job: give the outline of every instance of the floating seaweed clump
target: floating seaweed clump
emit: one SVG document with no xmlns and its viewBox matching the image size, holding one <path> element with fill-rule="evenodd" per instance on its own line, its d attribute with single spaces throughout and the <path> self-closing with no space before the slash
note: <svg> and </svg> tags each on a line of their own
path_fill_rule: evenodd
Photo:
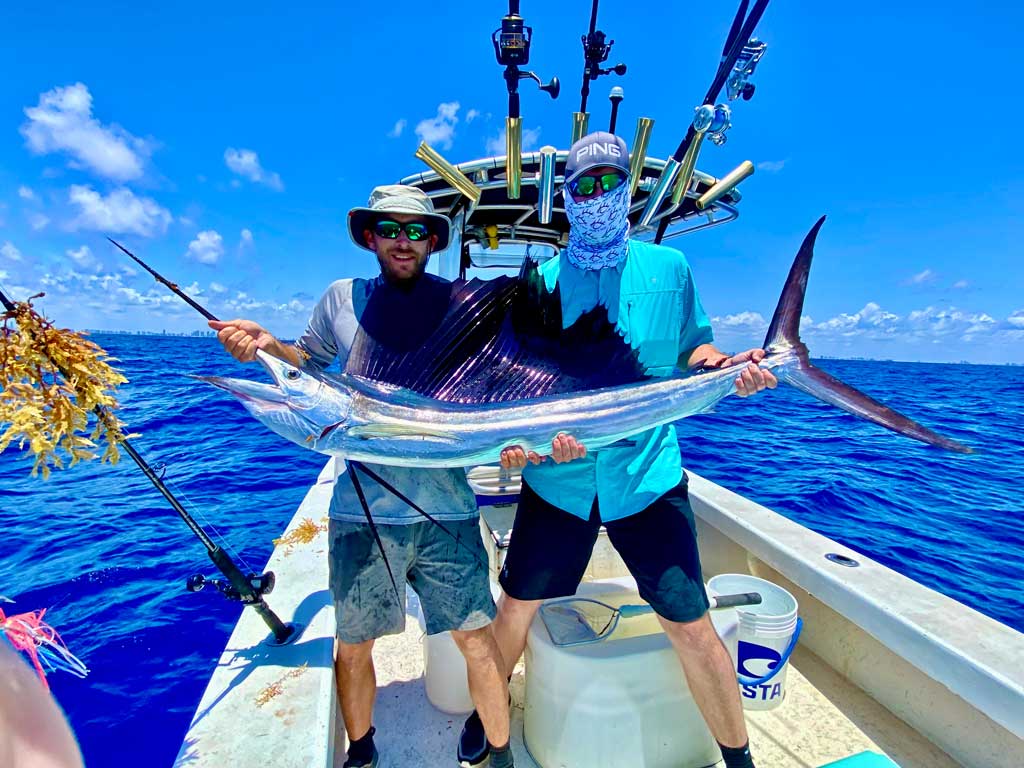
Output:
<svg viewBox="0 0 1024 768">
<path fill-rule="evenodd" d="M 119 405 L 112 392 L 127 379 L 109 364 L 116 360 L 81 333 L 55 327 L 34 309 L 30 299 L 4 312 L 0 343 L 0 454 L 12 444 L 35 454 L 32 476 L 40 473 L 47 479 L 51 467 L 63 468 L 67 458 L 72 466 L 80 460 L 95 458 L 99 441 L 106 443 L 101 460 L 116 463 L 119 458 L 117 443 L 133 435 L 123 434 L 123 423 L 112 413 Z M 89 413 L 95 417 L 95 425 L 89 434 Z"/>
</svg>

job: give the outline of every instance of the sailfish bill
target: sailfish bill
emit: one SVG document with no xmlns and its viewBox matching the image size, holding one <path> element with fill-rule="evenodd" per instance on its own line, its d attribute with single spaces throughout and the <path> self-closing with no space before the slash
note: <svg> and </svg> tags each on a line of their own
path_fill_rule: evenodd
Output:
<svg viewBox="0 0 1024 768">
<path fill-rule="evenodd" d="M 530 263 L 519 277 L 454 282 L 450 306 L 437 331 L 408 350 L 394 351 L 376 343 L 368 334 L 356 337 L 345 374 L 337 375 L 302 369 L 259 351 L 258 357 L 276 384 L 265 389 L 213 376 L 205 380 L 237 395 L 245 407 L 266 426 L 303 447 L 357 461 L 397 466 L 454 467 L 496 462 L 504 446 L 516 445 L 545 454 L 558 432 L 570 433 L 591 450 L 707 410 L 736 391 L 734 367 L 662 378 L 644 378 L 636 353 L 617 334 L 600 307 L 562 331 L 558 288 L 549 293 Z M 927 428 L 813 366 L 798 333 L 815 239 L 824 218 L 807 235 L 794 261 L 768 331 L 761 368 L 772 370 L 779 380 L 850 413 L 898 433 L 950 451 L 972 453 L 972 449 Z M 592 360 L 603 361 L 595 372 Z"/>
</svg>

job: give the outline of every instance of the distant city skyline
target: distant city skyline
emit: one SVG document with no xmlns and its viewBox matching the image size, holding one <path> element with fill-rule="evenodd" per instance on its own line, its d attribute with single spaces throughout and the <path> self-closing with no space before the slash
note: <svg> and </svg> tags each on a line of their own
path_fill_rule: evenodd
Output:
<svg viewBox="0 0 1024 768">
<path fill-rule="evenodd" d="M 318 297 L 335 278 L 374 275 L 376 261 L 347 240 L 345 211 L 365 202 L 371 187 L 426 169 L 412 154 L 423 139 L 455 163 L 503 151 L 506 89 L 489 40 L 508 4 L 455 2 L 445 14 L 425 13 L 422 4 L 394 0 L 387 19 L 416 19 L 369 33 L 364 19 L 339 5 L 68 5 L 56 13 L 43 4 L 9 4 L 0 11 L 0 68 L 17 76 L 0 79 L 0 287 L 15 299 L 46 291 L 38 306 L 60 326 L 185 332 L 204 327 L 203 320 L 114 249 L 105 237 L 121 240 L 220 317 L 253 318 L 281 337 L 300 334 Z M 756 73 L 754 99 L 732 103 L 734 125 L 721 148 L 706 142 L 697 167 L 719 176 L 750 158 L 758 171 L 744 183 L 738 221 L 666 242 L 686 252 L 720 346 L 734 351 L 760 345 L 791 259 L 813 221 L 827 213 L 810 279 L 801 334 L 814 355 L 938 361 L 1024 362 L 1024 216 L 1024 158 L 1017 150 L 1021 106 L 1001 94 L 977 129 L 963 124 L 968 106 L 977 104 L 978 74 L 962 61 L 984 62 L 985 72 L 1015 72 L 1024 6 L 975 4 L 957 10 L 869 1 L 854 14 L 842 6 L 771 3 L 756 33 L 770 46 Z M 651 21 L 621 1 L 604 0 L 597 25 L 616 41 L 608 63 L 625 62 L 629 71 L 591 83 L 591 128 L 608 124 L 608 88 L 623 87 L 618 130 L 631 143 L 636 117 L 655 119 L 650 154 L 665 158 L 677 146 L 717 64 L 733 10 L 723 5 L 664 6 L 658 24 L 687 30 L 684 45 L 651 45 Z M 535 32 L 529 68 L 562 79 L 562 96 L 553 101 L 525 79 L 521 85 L 525 150 L 568 143 L 571 112 L 579 107 L 581 36 L 588 26 L 591 2 L 541 3 L 524 0 L 520 10 Z M 956 40 L 956 54 L 937 48 L 909 54 L 907 41 Z M 118 28 L 117 46 L 105 33 Z"/>
</svg>

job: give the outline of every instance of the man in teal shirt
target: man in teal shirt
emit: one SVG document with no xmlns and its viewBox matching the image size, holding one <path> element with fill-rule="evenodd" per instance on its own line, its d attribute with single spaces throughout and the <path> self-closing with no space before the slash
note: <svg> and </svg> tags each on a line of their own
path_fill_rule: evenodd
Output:
<svg viewBox="0 0 1024 768">
<path fill-rule="evenodd" d="M 710 621 L 697 547 L 695 528 L 674 425 L 664 425 L 591 453 L 567 434 L 553 440 L 551 460 L 513 445 L 502 452 L 504 468 L 524 467 L 522 493 L 500 582 L 504 591 L 493 628 L 509 674 L 523 651 L 529 626 L 542 600 L 574 594 L 583 575 L 602 524 L 638 584 L 640 596 L 654 608 L 681 661 L 691 691 L 723 753 L 726 768 L 753 768 L 733 664 Z M 564 329 L 597 305 L 606 308 L 609 321 L 636 351 L 648 375 L 665 377 L 678 368 L 740 366 L 735 383 L 738 395 L 746 396 L 777 384 L 774 375 L 756 366 L 765 353 L 757 348 L 731 357 L 715 348 L 710 323 L 701 305 L 686 259 L 678 250 L 628 239 L 629 155 L 622 139 L 601 131 L 581 138 L 570 149 L 563 192 L 570 229 L 569 246 L 540 269 L 548 290 L 560 289 Z M 475 712 L 467 721 L 460 742 L 460 755 L 485 756 L 485 741 Z"/>
</svg>

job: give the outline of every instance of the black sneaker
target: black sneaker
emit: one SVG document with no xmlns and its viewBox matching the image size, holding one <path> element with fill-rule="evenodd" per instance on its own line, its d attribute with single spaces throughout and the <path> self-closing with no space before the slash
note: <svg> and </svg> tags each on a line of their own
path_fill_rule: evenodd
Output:
<svg viewBox="0 0 1024 768">
<path fill-rule="evenodd" d="M 466 720 L 460 736 L 457 754 L 459 765 L 463 768 L 473 768 L 482 764 L 488 757 L 490 753 L 490 747 L 481 721 L 475 709 Z"/>
<path fill-rule="evenodd" d="M 376 768 L 379 761 L 379 754 L 373 742 L 373 737 L 375 732 L 375 728 L 371 727 L 366 736 L 358 741 L 365 742 L 368 736 L 369 755 L 366 754 L 365 743 L 361 747 L 356 749 L 361 753 L 353 755 L 352 743 L 350 743 L 348 759 L 344 763 L 342 768 Z"/>
</svg>

